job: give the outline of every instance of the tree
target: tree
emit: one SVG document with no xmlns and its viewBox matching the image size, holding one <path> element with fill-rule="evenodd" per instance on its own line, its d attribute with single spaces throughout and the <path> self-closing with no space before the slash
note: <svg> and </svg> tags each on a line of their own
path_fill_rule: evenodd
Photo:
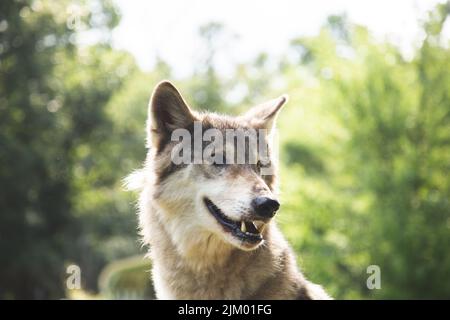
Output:
<svg viewBox="0 0 450 320">
<path fill-rule="evenodd" d="M 87 6 L 78 5 L 80 16 L 73 17 L 73 11 L 68 10 L 70 2 L 30 1 L 4 1 L 0 6 L 0 62 L 0 107 L 1 111 L 0 124 L 0 180 L 3 187 L 0 196 L 0 255 L 0 298 L 60 298 L 64 296 L 65 264 L 77 256 L 76 245 L 81 229 L 81 222 L 74 215 L 73 200 L 77 191 L 74 185 L 74 170 L 77 159 L 76 151 L 84 142 L 96 143 L 92 138 L 93 131 L 107 122 L 102 111 L 111 94 L 120 84 L 121 75 L 115 72 L 122 65 L 105 65 L 110 51 L 106 42 L 89 49 L 81 49 L 76 38 L 78 33 L 93 27 L 109 29 L 118 21 L 116 12 L 109 2 L 97 2 L 97 12 L 90 11 Z M 110 68 L 108 76 L 98 72 L 105 72 L 106 67 Z M 99 69 L 99 64 L 105 66 L 104 70 Z"/>
<path fill-rule="evenodd" d="M 399 49 L 389 43 L 380 43 L 371 38 L 364 27 L 341 23 L 342 19 L 333 18 L 334 23 L 321 30 L 320 36 L 298 39 L 292 43 L 302 56 L 299 67 L 308 72 L 315 86 L 303 95 L 310 98 L 300 101 L 297 97 L 293 103 L 309 106 L 303 118 L 314 112 L 312 118 L 320 121 L 316 128 L 317 139 L 300 129 L 297 140 L 285 145 L 285 153 L 290 156 L 289 175 L 297 170 L 292 165 L 298 163 L 304 168 L 298 174 L 302 183 L 300 199 L 292 194 L 295 184 L 288 189 L 288 197 L 296 211 L 302 213 L 301 221 L 295 218 L 302 227 L 287 227 L 305 261 L 307 269 L 313 270 L 313 276 L 319 277 L 330 283 L 332 289 L 338 297 L 427 298 L 442 298 L 450 295 L 450 287 L 441 281 L 449 276 L 450 261 L 445 253 L 449 248 L 448 218 L 450 214 L 448 173 L 450 130 L 449 122 L 450 51 L 443 43 L 440 34 L 449 12 L 449 3 L 438 6 L 431 14 L 424 27 L 427 36 L 412 61 L 404 59 Z M 368 265 L 380 266 L 382 290 L 369 290 L 366 285 Z M 315 157 L 315 163 L 322 163 L 322 174 L 308 166 Z M 320 95 L 322 102 L 319 107 L 313 105 L 315 95 Z M 304 235 L 304 239 L 294 235 L 300 229 Z"/>
</svg>

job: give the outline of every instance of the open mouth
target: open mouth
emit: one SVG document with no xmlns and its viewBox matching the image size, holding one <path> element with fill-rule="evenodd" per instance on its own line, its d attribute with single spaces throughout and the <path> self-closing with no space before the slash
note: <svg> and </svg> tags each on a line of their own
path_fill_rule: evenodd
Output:
<svg viewBox="0 0 450 320">
<path fill-rule="evenodd" d="M 234 236 L 239 239 L 254 244 L 261 242 L 263 239 L 261 233 L 264 227 L 264 223 L 260 221 L 252 221 L 248 220 L 236 221 L 232 220 L 225 215 L 211 200 L 205 197 L 203 200 L 210 213 L 211 213 L 222 226 L 226 232 L 230 232 Z"/>
</svg>

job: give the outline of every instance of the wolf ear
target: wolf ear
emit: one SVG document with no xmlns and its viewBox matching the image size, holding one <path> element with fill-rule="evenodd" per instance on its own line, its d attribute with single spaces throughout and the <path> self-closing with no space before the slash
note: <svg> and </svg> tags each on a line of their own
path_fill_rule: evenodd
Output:
<svg viewBox="0 0 450 320">
<path fill-rule="evenodd" d="M 277 98 L 266 102 L 255 107 L 254 107 L 244 114 L 244 118 L 248 119 L 252 123 L 258 126 L 261 126 L 266 129 L 270 130 L 274 127 L 278 114 L 282 107 L 288 100 L 288 95 L 283 95 Z"/>
<path fill-rule="evenodd" d="M 178 128 L 188 128 L 196 119 L 191 110 L 175 86 L 168 81 L 163 81 L 158 84 L 154 90 L 149 104 L 147 126 L 147 143 L 152 145 L 159 149 L 162 147 L 162 143 L 170 140 L 171 133 Z"/>
</svg>

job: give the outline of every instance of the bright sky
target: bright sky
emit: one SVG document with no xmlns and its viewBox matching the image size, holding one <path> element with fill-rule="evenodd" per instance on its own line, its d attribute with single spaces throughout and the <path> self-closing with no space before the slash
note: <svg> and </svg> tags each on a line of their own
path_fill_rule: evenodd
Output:
<svg viewBox="0 0 450 320">
<path fill-rule="evenodd" d="M 320 0 L 230 0 L 226 1 L 208 0 L 180 0 L 146 1 L 115 0 L 122 13 L 121 23 L 113 32 L 113 43 L 116 48 L 125 49 L 135 56 L 139 65 L 145 70 L 150 70 L 155 62 L 155 58 L 159 55 L 172 66 L 176 75 L 182 77 L 192 72 L 199 52 L 202 48 L 198 33 L 199 27 L 211 21 L 224 23 L 230 35 L 237 35 L 224 41 L 217 63 L 220 72 L 226 72 L 233 63 L 248 61 L 264 50 L 273 56 L 283 55 L 291 39 L 299 36 L 316 34 L 328 15 L 346 12 L 351 21 L 368 26 L 376 37 L 392 40 L 402 48 L 406 54 L 411 51 L 412 45 L 421 38 L 417 22 L 424 18 L 427 11 L 443 0 Z"/>
</svg>

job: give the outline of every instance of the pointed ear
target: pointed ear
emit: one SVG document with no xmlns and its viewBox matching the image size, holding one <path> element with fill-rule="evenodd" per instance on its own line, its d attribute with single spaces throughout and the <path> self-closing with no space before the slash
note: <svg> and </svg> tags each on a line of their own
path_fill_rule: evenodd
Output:
<svg viewBox="0 0 450 320">
<path fill-rule="evenodd" d="M 163 143 L 170 141 L 171 133 L 178 128 L 188 128 L 196 119 L 194 115 L 181 95 L 175 87 L 175 86 L 168 81 L 163 81 L 158 84 L 154 90 L 149 104 L 147 126 L 147 143 L 155 147 L 159 150 L 163 147 Z"/>
<path fill-rule="evenodd" d="M 288 100 L 288 95 L 282 95 L 282 96 L 259 105 L 254 107 L 244 114 L 244 118 L 248 119 L 252 123 L 267 129 L 270 130 L 274 127 L 278 114 L 282 107 Z"/>
</svg>

